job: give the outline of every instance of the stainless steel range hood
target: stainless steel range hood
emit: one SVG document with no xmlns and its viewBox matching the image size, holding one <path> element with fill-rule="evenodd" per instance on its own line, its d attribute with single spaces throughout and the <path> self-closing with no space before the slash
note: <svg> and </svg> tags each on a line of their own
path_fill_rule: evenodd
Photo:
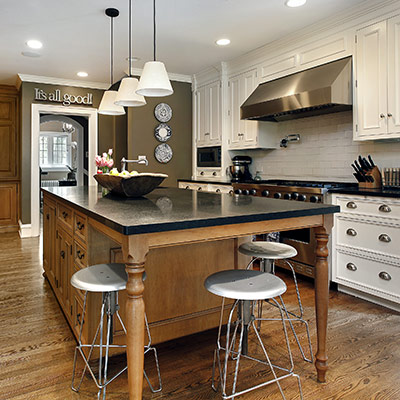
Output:
<svg viewBox="0 0 400 400">
<path fill-rule="evenodd" d="M 241 106 L 241 119 L 265 121 L 281 121 L 348 110 L 352 110 L 352 78 L 351 57 L 349 57 L 261 84 L 255 90 Z"/>
</svg>

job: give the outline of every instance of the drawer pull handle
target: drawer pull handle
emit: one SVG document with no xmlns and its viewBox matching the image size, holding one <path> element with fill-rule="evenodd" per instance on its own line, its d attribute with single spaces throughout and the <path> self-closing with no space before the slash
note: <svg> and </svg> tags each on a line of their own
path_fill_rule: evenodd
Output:
<svg viewBox="0 0 400 400">
<path fill-rule="evenodd" d="M 386 234 L 381 234 L 381 236 L 380 234 L 378 238 L 379 240 L 379 241 L 387 243 L 391 242 L 391 238 Z"/>
<path fill-rule="evenodd" d="M 85 225 L 79 221 L 77 223 L 77 228 L 78 230 L 82 230 L 83 229 Z"/>
<path fill-rule="evenodd" d="M 222 191 L 220 189 L 216 189 L 216 193 L 220 193 Z"/>
<path fill-rule="evenodd" d="M 383 204 L 379 206 L 379 211 L 387 213 L 391 212 L 391 208 L 388 206 L 384 204 Z"/>
<path fill-rule="evenodd" d="M 356 209 L 357 207 L 356 203 L 352 201 L 351 201 L 347 203 L 346 206 L 348 208 L 352 209 Z"/>
<path fill-rule="evenodd" d="M 83 253 L 79 250 L 77 250 L 77 256 L 80 260 L 84 258 L 85 254 Z"/>
<path fill-rule="evenodd" d="M 81 314 L 79 312 L 76 316 L 77 323 L 80 327 L 81 323 L 81 319 L 80 321 Z"/>
<path fill-rule="evenodd" d="M 200 187 L 199 186 L 198 191 L 201 191 L 203 189 Z"/>
<path fill-rule="evenodd" d="M 354 229 L 350 228 L 348 230 L 347 228 L 346 234 L 350 236 L 357 236 L 357 233 Z"/>
<path fill-rule="evenodd" d="M 62 250 L 60 253 L 61 258 L 63 258 L 64 260 L 65 256 L 65 252 Z"/>
<path fill-rule="evenodd" d="M 230 190 L 229 193 L 231 195 L 234 193 L 233 190 Z"/>
<path fill-rule="evenodd" d="M 188 186 L 185 187 L 186 191 L 187 190 L 191 188 Z"/>
<path fill-rule="evenodd" d="M 379 278 L 384 279 L 382 280 L 390 281 L 392 279 L 389 273 L 385 272 L 380 272 L 379 274 Z"/>
<path fill-rule="evenodd" d="M 351 271 L 356 271 L 357 269 L 356 265 L 352 263 L 348 263 L 346 266 L 347 269 Z"/>
<path fill-rule="evenodd" d="M 68 213 L 64 211 L 63 210 L 62 215 L 64 219 L 67 218 L 68 214 Z"/>
</svg>

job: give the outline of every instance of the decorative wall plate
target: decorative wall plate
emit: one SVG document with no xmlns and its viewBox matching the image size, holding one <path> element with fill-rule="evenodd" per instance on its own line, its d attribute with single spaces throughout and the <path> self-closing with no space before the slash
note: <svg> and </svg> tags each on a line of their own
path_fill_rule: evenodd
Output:
<svg viewBox="0 0 400 400">
<path fill-rule="evenodd" d="M 169 125 L 164 123 L 160 123 L 155 129 L 155 136 L 159 142 L 165 142 L 169 140 L 172 135 L 172 131 Z"/>
<path fill-rule="evenodd" d="M 168 144 L 164 143 L 159 145 L 155 148 L 155 157 L 158 162 L 163 163 L 167 163 L 172 159 L 173 153 L 172 149 Z"/>
<path fill-rule="evenodd" d="M 157 120 L 164 123 L 169 121 L 172 117 L 172 110 L 170 106 L 168 104 L 164 103 L 159 103 L 155 108 L 154 113 Z"/>
</svg>

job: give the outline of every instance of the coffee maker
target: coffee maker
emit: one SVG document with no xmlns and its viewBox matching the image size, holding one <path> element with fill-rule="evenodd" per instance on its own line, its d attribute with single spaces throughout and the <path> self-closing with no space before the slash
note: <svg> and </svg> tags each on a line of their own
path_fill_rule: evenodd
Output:
<svg viewBox="0 0 400 400">
<path fill-rule="evenodd" d="M 249 170 L 249 166 L 252 162 L 251 157 L 247 156 L 235 156 L 232 160 L 232 164 L 229 168 L 231 177 L 231 182 L 242 182 L 252 180 L 251 174 Z"/>
</svg>

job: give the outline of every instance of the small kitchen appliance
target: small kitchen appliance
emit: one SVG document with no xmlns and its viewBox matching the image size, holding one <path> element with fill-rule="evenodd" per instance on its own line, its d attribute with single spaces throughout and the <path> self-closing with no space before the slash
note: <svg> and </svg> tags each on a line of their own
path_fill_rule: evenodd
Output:
<svg viewBox="0 0 400 400">
<path fill-rule="evenodd" d="M 221 166 L 221 146 L 215 146 L 211 147 L 197 148 L 197 167 L 201 168 L 206 167 L 220 168 Z"/>
<path fill-rule="evenodd" d="M 252 162 L 251 157 L 247 156 L 235 156 L 232 160 L 232 164 L 229 168 L 230 173 L 232 182 L 243 182 L 248 181 L 253 179 L 249 170 L 249 166 Z"/>
</svg>

